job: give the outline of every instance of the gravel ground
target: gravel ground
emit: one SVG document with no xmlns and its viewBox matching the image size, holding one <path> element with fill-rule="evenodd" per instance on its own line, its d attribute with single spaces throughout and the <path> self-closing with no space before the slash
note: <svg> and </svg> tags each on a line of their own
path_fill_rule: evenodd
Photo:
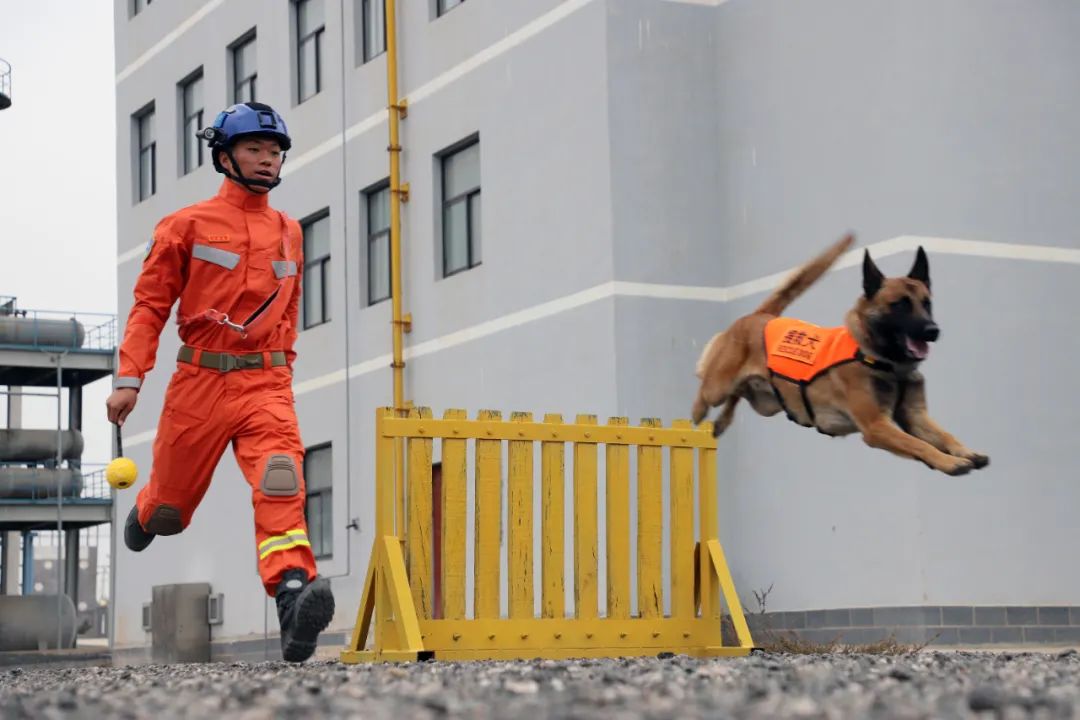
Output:
<svg viewBox="0 0 1080 720">
<path fill-rule="evenodd" d="M 924 651 L 904 656 L 756 654 L 746 658 L 698 660 L 679 656 L 663 659 L 408 664 L 369 666 L 322 661 L 295 666 L 278 663 L 227 663 L 183 665 L 0 670 L 0 718 L 207 718 L 336 717 L 405 720 L 415 718 L 686 718 L 921 718 L 1016 717 L 1069 718 L 1080 715 L 1080 655 L 1071 650 L 1060 654 L 1031 652 L 1005 653 Z"/>
</svg>

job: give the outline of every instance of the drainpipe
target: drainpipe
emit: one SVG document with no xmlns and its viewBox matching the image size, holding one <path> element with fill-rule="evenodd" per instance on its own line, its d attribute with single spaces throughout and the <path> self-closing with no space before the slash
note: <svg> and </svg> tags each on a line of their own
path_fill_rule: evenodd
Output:
<svg viewBox="0 0 1080 720">
<path fill-rule="evenodd" d="M 389 119 L 390 204 L 391 284 L 393 344 L 393 405 L 398 416 L 407 416 L 409 408 L 404 399 L 404 387 L 403 333 L 411 331 L 412 314 L 402 314 L 401 231 L 400 208 L 402 202 L 408 202 L 409 185 L 400 181 L 400 156 L 399 121 L 407 116 L 407 103 L 398 97 L 398 84 L 396 0 L 385 0 L 386 19 L 387 82 Z M 395 438 L 396 534 L 402 537 L 404 533 L 404 499 L 403 486 L 404 444 L 401 438 Z"/>
</svg>

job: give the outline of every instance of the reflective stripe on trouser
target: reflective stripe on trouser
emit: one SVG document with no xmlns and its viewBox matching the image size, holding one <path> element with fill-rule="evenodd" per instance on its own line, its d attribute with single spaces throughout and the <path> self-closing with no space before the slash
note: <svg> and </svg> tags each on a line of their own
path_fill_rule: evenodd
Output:
<svg viewBox="0 0 1080 720">
<path fill-rule="evenodd" d="M 310 547 L 310 543 L 304 530 L 292 530 L 283 535 L 274 536 L 260 543 L 258 547 L 260 560 L 264 559 L 272 553 L 281 551 L 300 546 Z"/>
<path fill-rule="evenodd" d="M 162 506 L 172 506 L 179 514 L 180 524 L 186 529 L 209 486 L 216 466 L 230 441 L 238 464 L 252 490 L 255 530 L 255 553 L 265 590 L 272 596 L 286 569 L 303 568 L 314 578 L 317 566 L 306 534 L 305 489 L 302 470 L 304 453 L 295 416 L 289 369 L 282 367 L 260 370 L 239 370 L 225 373 L 180 363 L 169 384 L 155 440 L 149 483 L 141 489 L 137 499 L 140 522 L 145 528 Z M 296 470 L 296 493 L 287 494 L 265 494 L 261 488 L 271 456 L 288 456 Z M 234 508 L 217 508 L 215 518 L 245 517 Z M 240 565 L 251 561 L 250 548 L 237 556 Z M 244 519 L 242 527 L 228 529 L 230 537 L 250 527 Z M 228 548 L 204 549 L 208 552 L 232 552 Z"/>
</svg>

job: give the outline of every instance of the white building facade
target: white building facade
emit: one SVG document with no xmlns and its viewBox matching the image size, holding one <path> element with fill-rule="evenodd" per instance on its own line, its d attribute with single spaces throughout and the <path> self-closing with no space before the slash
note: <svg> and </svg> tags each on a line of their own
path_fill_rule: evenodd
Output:
<svg viewBox="0 0 1080 720">
<path fill-rule="evenodd" d="M 1080 636 L 1080 583 L 1063 560 L 1080 535 L 1070 513 L 1080 496 L 1070 473 L 1069 430 L 1080 427 L 1078 408 L 1066 400 L 1078 383 L 1067 364 L 1079 345 L 1063 314 L 1080 260 L 1080 208 L 1072 199 L 1080 151 L 1070 132 L 1080 92 L 1067 78 L 1079 57 L 1080 8 L 1045 1 L 963 0 L 944 9 L 931 0 L 815 0 L 799 3 L 758 0 L 398 0 L 399 89 L 409 108 L 402 126 L 402 173 L 411 195 L 402 208 L 404 307 L 414 318 L 406 343 L 406 398 L 439 414 L 447 408 L 630 417 L 687 418 L 696 383 L 692 369 L 704 342 L 732 319 L 754 307 L 783 274 L 852 228 L 889 275 L 906 273 L 919 244 L 928 250 L 942 337 L 926 366 L 932 413 L 962 440 L 992 457 L 990 468 L 957 480 L 879 451 L 742 411 L 719 445 L 721 538 L 743 601 L 767 586 L 776 626 L 861 639 L 896 631 L 900 639 L 961 643 L 1066 641 Z M 391 405 L 386 58 L 379 0 L 116 0 L 119 318 L 126 318 L 145 243 L 160 217 L 214 194 L 222 178 L 192 135 L 226 105 L 251 99 L 270 104 L 286 118 L 294 143 L 270 201 L 305 227 L 305 294 L 294 389 L 307 460 L 309 530 L 322 574 L 331 577 L 339 609 L 325 642 L 338 645 L 353 625 L 373 536 L 373 421 L 376 407 Z M 274 657 L 278 620 L 256 572 L 249 489 L 228 452 L 190 528 L 137 554 L 126 551 L 116 524 L 114 647 L 135 652 L 151 643 L 139 612 L 156 585 L 204 581 L 225 598 L 221 623 L 211 628 L 216 656 Z M 154 429 L 179 343 L 171 320 L 126 431 L 125 450 L 148 475 Z M 822 325 L 838 325 L 862 286 L 856 265 L 849 263 L 829 275 L 789 312 Z M 116 519 L 125 518 L 136 492 L 116 497 Z"/>
</svg>

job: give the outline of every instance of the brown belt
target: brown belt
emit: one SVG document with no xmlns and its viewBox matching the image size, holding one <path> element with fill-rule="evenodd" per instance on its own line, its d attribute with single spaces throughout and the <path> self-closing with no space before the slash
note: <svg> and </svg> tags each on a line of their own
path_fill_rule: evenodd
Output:
<svg viewBox="0 0 1080 720">
<path fill-rule="evenodd" d="M 226 372 L 245 369 L 264 369 L 264 353 L 233 354 L 202 351 L 199 356 L 197 365 L 202 367 Z M 179 361 L 192 364 L 195 356 L 195 348 L 184 345 L 180 348 L 177 358 Z M 286 357 L 284 351 L 269 351 L 270 367 L 286 366 Z"/>
</svg>

